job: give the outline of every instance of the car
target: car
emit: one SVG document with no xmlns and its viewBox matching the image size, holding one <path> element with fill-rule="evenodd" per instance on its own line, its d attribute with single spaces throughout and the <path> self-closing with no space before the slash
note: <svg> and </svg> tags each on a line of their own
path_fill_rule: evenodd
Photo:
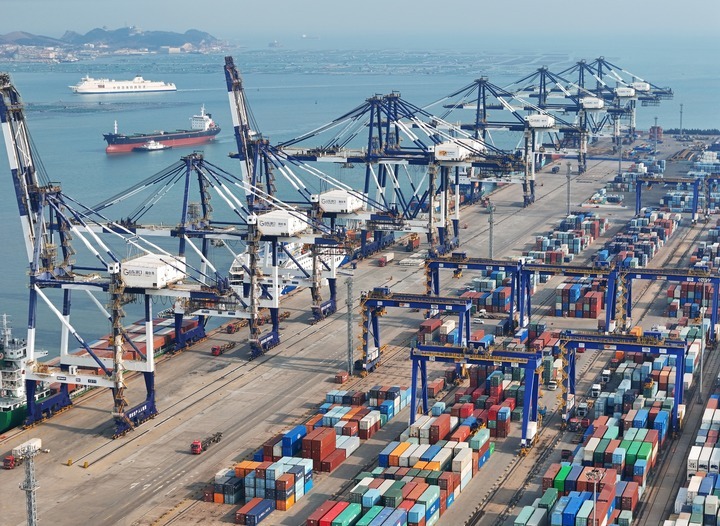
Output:
<svg viewBox="0 0 720 526">
<path fill-rule="evenodd" d="M 547 389 L 552 391 L 557 390 L 558 386 L 557 382 L 553 380 L 550 380 L 547 385 Z"/>
</svg>

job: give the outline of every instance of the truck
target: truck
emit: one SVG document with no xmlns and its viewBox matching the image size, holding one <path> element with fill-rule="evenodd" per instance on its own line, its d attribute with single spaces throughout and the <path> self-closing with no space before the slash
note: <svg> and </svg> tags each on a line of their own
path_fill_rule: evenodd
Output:
<svg viewBox="0 0 720 526">
<path fill-rule="evenodd" d="M 237 321 L 230 323 L 226 326 L 226 333 L 233 334 L 237 332 L 242 328 L 249 326 L 249 320 L 245 319 L 242 319 Z M 258 319 L 258 325 L 261 326 L 271 321 L 271 317 L 269 312 L 267 309 L 263 309 L 260 311 L 260 315 Z M 279 314 L 279 320 L 284 320 L 290 317 L 290 311 L 284 311 Z"/>
<path fill-rule="evenodd" d="M 223 354 L 223 353 L 232 349 L 236 347 L 236 342 L 228 342 L 224 344 L 212 346 L 211 351 L 211 356 L 219 356 Z"/>
<path fill-rule="evenodd" d="M 3 459 L 3 468 L 9 470 L 21 465 L 29 452 L 40 451 L 42 447 L 42 443 L 40 438 L 33 438 L 12 449 L 10 454 Z"/>
<path fill-rule="evenodd" d="M 387 252 L 379 257 L 378 260 L 378 266 L 383 267 L 388 266 L 386 265 L 394 260 L 394 253 L 392 252 Z"/>
<path fill-rule="evenodd" d="M 191 454 L 200 454 L 207 449 L 208 449 L 211 444 L 217 443 L 221 440 L 222 436 L 222 432 L 218 432 L 201 440 L 196 440 L 192 442 L 191 447 Z"/>
<path fill-rule="evenodd" d="M 408 240 L 406 244 L 406 251 L 408 252 L 412 252 L 418 249 L 420 245 L 420 239 L 418 234 L 412 234 Z"/>
</svg>

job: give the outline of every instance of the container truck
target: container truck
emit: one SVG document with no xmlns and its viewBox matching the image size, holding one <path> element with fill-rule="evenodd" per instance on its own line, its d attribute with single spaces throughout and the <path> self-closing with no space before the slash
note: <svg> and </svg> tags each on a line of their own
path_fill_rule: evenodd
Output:
<svg viewBox="0 0 720 526">
<path fill-rule="evenodd" d="M 378 266 L 383 267 L 394 260 L 394 253 L 392 252 L 387 252 L 379 257 L 378 260 Z"/>
<path fill-rule="evenodd" d="M 218 432 L 214 434 L 201 440 L 197 440 L 192 442 L 191 447 L 191 454 L 199 454 L 208 448 L 211 444 L 216 443 L 220 441 L 222 437 L 222 432 Z"/>
<path fill-rule="evenodd" d="M 229 342 L 224 344 L 212 346 L 211 351 L 211 356 L 219 356 L 227 351 L 232 349 L 236 346 L 236 342 Z"/>
<path fill-rule="evenodd" d="M 3 469 L 13 469 L 22 464 L 25 459 L 27 454 L 36 451 L 40 451 L 42 447 L 42 443 L 40 438 L 33 438 L 12 449 L 10 454 L 3 459 Z"/>
</svg>

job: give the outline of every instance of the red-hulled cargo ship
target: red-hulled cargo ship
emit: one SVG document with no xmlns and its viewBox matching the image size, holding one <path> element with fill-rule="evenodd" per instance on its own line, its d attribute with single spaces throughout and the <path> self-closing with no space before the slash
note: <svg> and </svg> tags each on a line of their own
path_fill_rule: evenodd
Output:
<svg viewBox="0 0 720 526">
<path fill-rule="evenodd" d="M 194 115 L 190 118 L 191 128 L 187 130 L 163 131 L 158 131 L 150 133 L 139 133 L 128 135 L 118 133 L 116 121 L 114 133 L 104 134 L 103 136 L 108 145 L 105 153 L 117 153 L 130 152 L 134 149 L 153 141 L 171 147 L 191 146 L 205 143 L 214 139 L 216 135 L 220 133 L 221 129 L 212 119 L 211 114 L 206 113 L 203 105 L 199 115 Z"/>
</svg>

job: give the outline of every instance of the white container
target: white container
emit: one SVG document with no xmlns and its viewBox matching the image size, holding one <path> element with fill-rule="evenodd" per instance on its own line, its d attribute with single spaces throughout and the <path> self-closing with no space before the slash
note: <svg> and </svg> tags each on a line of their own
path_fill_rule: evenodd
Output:
<svg viewBox="0 0 720 526">
<path fill-rule="evenodd" d="M 449 141 L 438 144 L 434 148 L 435 159 L 441 161 L 460 161 L 465 159 L 470 155 L 471 151 L 459 142 L 451 142 Z"/>
<path fill-rule="evenodd" d="M 638 81 L 636 81 L 631 83 L 632 88 L 637 91 L 642 92 L 646 92 L 650 90 L 650 84 L 646 82 Z"/>
<path fill-rule="evenodd" d="M 34 438 L 24 442 L 12 449 L 11 453 L 15 457 L 20 457 L 24 455 L 27 451 L 25 450 L 35 451 L 39 451 L 42 447 L 42 442 L 40 438 Z"/>
<path fill-rule="evenodd" d="M 533 115 L 528 115 L 525 119 L 531 128 L 552 128 L 555 124 L 555 119 L 553 116 L 545 114 L 537 114 Z"/>
<path fill-rule="evenodd" d="M 285 210 L 275 210 L 257 216 L 257 225 L 261 234 L 271 236 L 293 236 L 307 229 L 308 225 L 303 219 L 304 213 L 299 211 L 297 212 L 292 212 Z"/>
<path fill-rule="evenodd" d="M 602 99 L 594 97 L 584 97 L 580 99 L 580 103 L 584 109 L 602 109 L 604 106 L 604 102 Z"/>
<path fill-rule="evenodd" d="M 720 473 L 720 448 L 714 447 L 710 457 L 709 466 L 709 472 L 717 474 Z"/>
<path fill-rule="evenodd" d="M 467 466 L 472 464 L 472 450 L 468 449 L 463 449 L 455 455 L 452 461 L 452 472 L 462 472 Z"/>
<path fill-rule="evenodd" d="M 409 466 L 411 467 L 420 462 L 420 457 L 429 449 L 430 445 L 428 444 L 420 444 L 416 448 L 411 455 L 409 459 Z"/>
<path fill-rule="evenodd" d="M 350 213 L 363 209 L 363 201 L 357 196 L 345 190 L 336 189 L 313 196 L 312 199 L 317 201 L 320 207 L 324 212 L 331 213 Z"/>
<path fill-rule="evenodd" d="M 709 468 L 710 458 L 712 454 L 713 448 L 708 446 L 704 446 L 701 451 L 698 463 L 698 471 L 708 472 Z"/>
<path fill-rule="evenodd" d="M 399 460 L 399 467 L 411 467 L 410 463 L 410 459 L 415 450 L 421 446 L 417 445 L 411 445 L 400 455 Z"/>
<path fill-rule="evenodd" d="M 186 265 L 184 257 L 156 254 L 147 254 L 121 263 L 121 276 L 126 287 L 150 289 L 160 289 L 166 287 L 170 284 L 184 279 L 186 275 Z"/>
<path fill-rule="evenodd" d="M 358 436 L 348 436 L 350 437 L 345 437 L 346 439 L 342 445 L 337 447 L 340 449 L 344 449 L 346 458 L 347 458 L 359 448 L 360 444 L 360 440 Z"/>
<path fill-rule="evenodd" d="M 456 323 L 455 320 L 450 319 L 444 321 L 439 330 L 441 335 L 446 335 L 453 331 L 456 327 Z"/>
<path fill-rule="evenodd" d="M 598 447 L 600 440 L 599 438 L 594 437 L 590 439 L 585 447 L 584 456 L 583 458 L 584 462 L 592 463 L 595 449 Z"/>
<path fill-rule="evenodd" d="M 616 95 L 620 98 L 631 98 L 635 96 L 635 89 L 630 87 L 619 87 L 615 89 L 615 91 Z"/>
<path fill-rule="evenodd" d="M 442 448 L 432 459 L 433 462 L 438 462 L 442 468 L 445 464 L 450 462 L 452 458 L 452 450 L 444 448 Z"/>
</svg>

